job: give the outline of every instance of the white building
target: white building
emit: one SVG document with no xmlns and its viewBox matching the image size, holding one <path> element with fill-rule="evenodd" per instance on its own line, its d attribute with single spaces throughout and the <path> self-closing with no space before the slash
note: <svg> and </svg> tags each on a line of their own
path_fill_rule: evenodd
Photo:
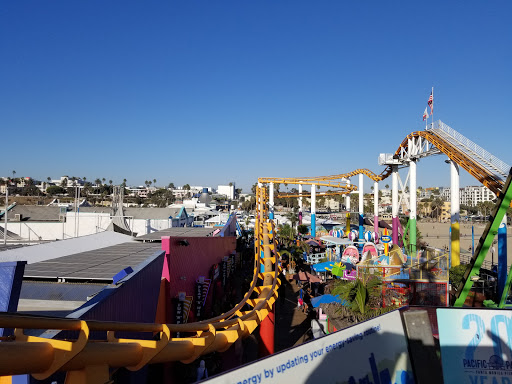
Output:
<svg viewBox="0 0 512 384">
<path fill-rule="evenodd" d="M 234 183 L 230 183 L 233 185 L 219 185 L 217 190 L 217 194 L 226 196 L 228 199 L 233 200 L 235 199 L 235 185 Z"/>
<path fill-rule="evenodd" d="M 467 186 L 459 189 L 460 204 L 476 207 L 478 203 L 483 202 L 491 201 L 496 199 L 496 195 L 490 190 L 484 186 Z M 440 196 L 443 200 L 447 201 L 451 201 L 451 192 L 450 188 L 442 188 L 442 192 Z"/>
</svg>

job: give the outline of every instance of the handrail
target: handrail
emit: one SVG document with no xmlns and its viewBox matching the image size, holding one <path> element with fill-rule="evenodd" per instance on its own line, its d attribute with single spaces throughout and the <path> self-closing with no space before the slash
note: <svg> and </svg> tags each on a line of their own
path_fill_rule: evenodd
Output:
<svg viewBox="0 0 512 384">
<path fill-rule="evenodd" d="M 437 126 L 435 127 L 431 124 L 427 130 L 434 131 L 437 135 L 437 130 L 441 131 L 446 133 L 468 149 L 478 155 L 479 157 L 487 162 L 498 170 L 505 179 L 509 172 L 510 166 L 487 151 L 452 128 L 440 121 L 437 121 Z"/>
<path fill-rule="evenodd" d="M 108 379 L 108 367 L 126 367 L 131 370 L 136 370 L 149 363 L 177 361 L 192 362 L 200 356 L 215 351 L 224 351 L 238 339 L 249 335 L 265 318 L 271 310 L 277 297 L 277 291 L 281 283 L 278 277 L 281 269 L 278 263 L 279 257 L 273 223 L 263 223 L 258 219 L 256 225 L 261 226 L 255 248 L 253 280 L 242 301 L 229 311 L 219 316 L 206 320 L 193 323 L 182 324 L 133 323 L 55 318 L 5 313 L 0 313 L 0 328 L 16 328 L 14 341 L 0 342 L 0 376 L 27 373 L 39 379 L 47 378 L 59 370 L 69 371 L 70 382 L 89 375 L 88 366 L 101 364 L 104 368 L 103 377 Z M 49 339 L 24 335 L 24 329 L 51 329 L 73 331 L 80 331 L 80 338 L 76 341 Z M 159 333 L 158 340 L 117 339 L 114 334 L 121 331 Z M 107 331 L 107 341 L 90 341 L 88 337 L 90 331 Z M 274 265 L 272 272 L 259 272 L 264 260 Z M 193 337 L 171 338 L 171 332 L 196 333 Z M 267 250 L 265 260 L 260 257 L 262 248 Z M 36 364 L 24 364 L 27 359 L 31 361 L 40 361 Z M 252 309 L 242 312 L 244 305 L 250 305 Z M 25 358 L 20 360 L 20 354 L 15 351 L 21 351 Z M 254 293 L 258 294 L 257 298 L 251 299 Z M 263 285 L 258 285 L 261 279 Z"/>
</svg>

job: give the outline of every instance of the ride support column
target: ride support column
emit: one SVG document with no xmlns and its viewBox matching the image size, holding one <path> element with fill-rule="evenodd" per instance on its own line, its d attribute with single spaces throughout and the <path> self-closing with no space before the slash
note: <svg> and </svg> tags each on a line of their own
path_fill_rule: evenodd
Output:
<svg viewBox="0 0 512 384">
<path fill-rule="evenodd" d="M 298 219 L 299 225 L 302 225 L 303 213 L 303 200 L 302 195 L 303 189 L 302 184 L 299 184 L 298 186 L 299 196 L 298 201 L 299 207 L 299 211 L 298 215 L 299 215 Z"/>
<path fill-rule="evenodd" d="M 507 277 L 507 215 L 505 214 L 503 219 L 498 229 L 498 297 L 501 297 L 505 288 Z"/>
<path fill-rule="evenodd" d="M 459 175 L 459 166 L 452 160 L 450 160 L 451 194 L 451 205 L 450 209 L 451 213 L 451 267 L 460 265 L 460 195 L 459 188 L 460 184 Z"/>
<path fill-rule="evenodd" d="M 272 220 L 274 219 L 274 183 L 272 182 L 270 183 L 269 184 L 269 219 Z"/>
<path fill-rule="evenodd" d="M 362 174 L 363 173 L 359 174 L 359 228 L 359 239 L 360 241 L 364 241 L 364 191 L 363 193 L 364 187 L 364 178 L 363 180 L 364 175 Z"/>
<path fill-rule="evenodd" d="M 349 234 L 351 229 L 350 224 L 350 193 L 348 193 L 345 198 L 346 214 L 346 220 L 345 235 L 348 237 Z M 347 186 L 350 186 L 350 179 L 347 179 Z"/>
<path fill-rule="evenodd" d="M 417 166 L 416 161 L 411 161 L 409 165 L 410 167 L 410 204 L 409 227 L 409 250 L 407 250 L 410 254 L 411 258 L 416 257 L 417 247 L 417 197 L 416 193 L 417 187 Z"/>
<path fill-rule="evenodd" d="M 379 239 L 378 240 L 379 227 L 378 220 L 379 222 L 378 211 L 378 182 L 374 180 L 374 231 L 376 235 L 374 240 L 376 244 L 378 243 Z"/>
<path fill-rule="evenodd" d="M 398 166 L 393 164 L 392 169 L 392 242 L 397 245 L 399 244 L 398 239 L 398 233 L 399 229 L 398 228 L 399 224 L 398 219 L 398 214 L 399 210 L 398 203 Z"/>
<path fill-rule="evenodd" d="M 259 338 L 260 336 L 259 353 L 260 357 L 268 356 L 274 353 L 275 349 L 275 302 L 268 314 L 259 325 Z M 274 265 L 272 261 L 272 256 L 276 257 L 277 255 L 270 250 L 271 241 L 269 236 L 272 232 L 267 224 L 262 224 L 262 235 L 263 261 L 262 265 L 265 273 L 272 272 L 277 267 L 277 263 Z M 262 285 L 267 287 L 272 285 L 272 276 L 269 274 L 265 274 L 263 280 Z"/>
<path fill-rule="evenodd" d="M 315 237 L 316 235 L 316 185 L 312 183 L 311 188 L 311 236 Z"/>
</svg>

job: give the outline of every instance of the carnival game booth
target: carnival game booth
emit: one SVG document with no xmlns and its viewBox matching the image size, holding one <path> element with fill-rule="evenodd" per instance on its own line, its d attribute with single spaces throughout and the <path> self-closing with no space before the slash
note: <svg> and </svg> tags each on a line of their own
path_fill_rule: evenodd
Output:
<svg viewBox="0 0 512 384">
<path fill-rule="evenodd" d="M 341 231 L 337 231 L 336 236 L 324 236 L 320 237 L 320 241 L 324 242 L 326 246 L 326 256 L 329 261 L 333 261 L 337 262 L 341 261 L 341 256 L 345 247 L 353 245 L 353 241 L 346 238 L 339 236 Z"/>
<path fill-rule="evenodd" d="M 376 276 L 382 280 L 382 298 L 383 306 L 401 306 L 410 305 L 433 306 L 448 306 L 448 255 L 435 252 L 421 252 L 419 258 L 407 258 L 399 246 L 393 246 L 388 256 L 381 256 L 375 261 L 371 259 L 361 260 L 357 266 L 357 278 L 362 279 L 370 275 Z"/>
</svg>

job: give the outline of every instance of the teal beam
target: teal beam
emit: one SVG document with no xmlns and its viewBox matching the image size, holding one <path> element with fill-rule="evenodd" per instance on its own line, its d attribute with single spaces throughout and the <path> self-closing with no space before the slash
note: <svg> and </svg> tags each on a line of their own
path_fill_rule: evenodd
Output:
<svg viewBox="0 0 512 384">
<path fill-rule="evenodd" d="M 491 221 L 487 225 L 480 239 L 476 250 L 469 264 L 462 281 L 455 294 L 456 300 L 453 307 L 462 307 L 473 285 L 472 277 L 478 275 L 482 264 L 495 236 L 498 232 L 499 227 L 504 217 L 512 199 L 512 190 L 511 186 L 512 182 L 512 169 L 511 167 L 509 174 L 502 191 L 498 196 L 498 200 L 493 212 Z M 509 283 L 508 278 L 506 283 Z"/>
</svg>

